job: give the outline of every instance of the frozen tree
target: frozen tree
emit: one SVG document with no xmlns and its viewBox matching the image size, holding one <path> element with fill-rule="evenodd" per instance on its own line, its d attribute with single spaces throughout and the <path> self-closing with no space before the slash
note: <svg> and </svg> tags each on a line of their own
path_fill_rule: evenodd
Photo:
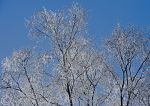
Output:
<svg viewBox="0 0 150 106">
<path fill-rule="evenodd" d="M 138 104 L 141 104 L 141 102 L 143 106 L 149 106 L 150 104 L 150 76 L 149 71 L 148 73 L 142 82 L 138 87 L 138 98 L 140 103 Z"/>
<path fill-rule="evenodd" d="M 80 51 L 84 48 L 86 44 L 86 40 L 79 35 L 85 34 L 84 33 L 84 28 L 86 24 L 85 21 L 85 17 L 84 12 L 82 8 L 76 5 L 73 5 L 72 8 L 67 11 L 59 11 L 57 12 L 49 11 L 45 9 L 32 17 L 31 21 L 29 23 L 30 29 L 30 33 L 33 37 L 37 37 L 49 39 L 50 42 L 52 42 L 53 52 L 54 58 L 57 60 L 55 60 L 57 63 L 56 69 L 58 78 L 55 79 L 59 79 L 57 81 L 58 85 L 60 84 L 61 87 L 64 91 L 61 92 L 66 92 L 68 99 L 70 106 L 73 106 L 73 102 L 74 90 L 73 90 L 75 85 L 74 74 L 75 73 L 72 65 L 74 62 L 76 57 L 80 54 L 79 51 Z"/>
<path fill-rule="evenodd" d="M 96 98 L 95 94 L 97 87 L 100 83 L 101 77 L 109 71 L 104 72 L 103 62 L 102 55 L 98 55 L 98 53 L 90 52 L 93 49 L 89 49 L 90 47 L 89 41 L 83 36 L 87 34 L 86 31 L 86 19 L 84 10 L 77 4 L 75 4 L 67 11 L 63 11 L 63 10 L 55 12 L 51 11 L 49 11 L 45 9 L 32 17 L 30 21 L 29 20 L 30 35 L 35 38 L 43 38 L 47 39 L 50 43 L 54 61 L 56 62 L 54 68 L 56 75 L 55 82 L 57 86 L 63 89 L 60 90 L 67 99 L 66 104 L 62 104 L 65 105 L 71 105 L 69 106 L 77 105 L 76 103 L 81 101 L 80 93 L 86 94 L 86 101 L 88 101 L 87 105 L 89 106 L 93 106 L 97 105 L 98 101 L 100 101 L 100 97 L 97 97 L 97 100 L 93 100 Z M 85 97 L 84 100 L 82 97 L 83 101 L 81 102 L 85 101 Z M 86 104 L 81 103 L 84 105 Z M 104 81 L 103 84 L 105 84 Z"/>
<path fill-rule="evenodd" d="M 3 70 L 1 78 L 1 83 L 0 87 L 3 92 L 5 92 L 5 94 L 1 100 L 3 101 L 1 101 L 5 106 L 5 104 L 14 105 L 14 106 L 19 105 L 29 106 L 30 105 L 39 106 L 44 102 L 48 103 L 47 97 L 49 96 L 47 90 L 43 87 L 45 86 L 44 77 L 43 71 L 45 66 L 49 61 L 50 60 L 50 56 L 48 54 L 44 54 L 34 55 L 34 53 L 30 50 L 24 49 L 26 50 L 22 50 L 13 53 L 12 57 L 7 57 L 4 59 L 2 64 Z"/>
<path fill-rule="evenodd" d="M 111 63 L 113 64 L 117 74 L 118 74 L 115 79 L 116 79 L 116 85 L 118 85 L 118 95 L 120 99 L 120 106 L 130 106 L 134 104 L 134 103 L 138 103 L 137 101 L 138 90 L 139 86 L 142 86 L 141 89 L 143 89 L 145 87 L 141 85 L 146 76 L 146 74 L 149 70 L 150 55 L 149 40 L 146 36 L 144 32 L 136 28 L 131 26 L 126 28 L 124 28 L 119 25 L 118 25 L 113 32 L 111 37 L 106 41 L 106 46 L 108 51 L 111 55 Z M 140 102 L 141 104 L 139 105 L 142 105 L 142 103 Z"/>
</svg>

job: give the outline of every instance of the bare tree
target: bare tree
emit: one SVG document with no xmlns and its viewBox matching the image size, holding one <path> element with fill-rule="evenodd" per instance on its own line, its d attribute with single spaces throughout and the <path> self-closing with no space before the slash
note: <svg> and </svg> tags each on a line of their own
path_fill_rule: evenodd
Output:
<svg viewBox="0 0 150 106">
<path fill-rule="evenodd" d="M 81 93 L 82 89 L 87 90 L 87 88 L 84 88 L 84 83 L 87 83 L 87 79 L 88 81 L 88 87 L 89 92 L 88 97 L 90 95 L 91 97 L 87 99 L 89 105 L 93 106 L 97 103 L 95 99 L 95 94 L 98 84 L 100 84 L 101 77 L 103 72 L 102 71 L 103 67 L 102 69 L 103 62 L 102 55 L 98 55 L 98 53 L 90 52 L 93 49 L 88 49 L 90 48 L 89 41 L 83 36 L 86 35 L 86 21 L 85 12 L 78 4 L 74 4 L 67 12 L 65 11 L 52 12 L 45 9 L 32 17 L 33 18 L 29 21 L 30 33 L 33 37 L 44 38 L 48 39 L 51 45 L 53 51 L 53 55 L 56 62 L 55 67 L 55 73 L 57 73 L 56 84 L 63 88 L 62 92 L 67 92 L 63 95 L 66 95 L 67 93 L 69 105 L 72 106 L 77 103 L 76 102 L 76 98 L 80 99 L 79 102 L 81 102 L 81 97 L 77 97 L 77 92 Z M 86 66 L 82 65 L 83 61 L 84 60 L 85 65 Z M 85 57 L 84 58 L 81 56 L 85 55 Z M 87 77 L 85 81 L 84 77 Z M 78 87 L 82 87 L 79 90 Z M 101 100 L 96 100 L 99 101 Z"/>
<path fill-rule="evenodd" d="M 136 98 L 138 94 L 137 89 L 138 88 L 145 77 L 145 73 L 149 71 L 148 67 L 150 66 L 147 64 L 150 60 L 150 53 L 149 44 L 148 46 L 149 39 L 146 38 L 145 33 L 134 27 L 122 28 L 119 24 L 115 29 L 111 36 L 106 42 L 106 46 L 108 49 L 109 53 L 111 53 L 111 62 L 114 66 L 115 69 L 116 67 L 116 73 L 118 74 L 119 80 L 116 80 L 117 86 L 118 84 L 120 99 L 120 106 L 127 106 L 132 105 L 133 102 Z"/>
<path fill-rule="evenodd" d="M 79 35 L 84 34 L 85 31 L 84 31 L 86 23 L 85 22 L 85 15 L 83 9 L 75 4 L 75 5 L 71 6 L 73 7 L 67 11 L 62 11 L 56 12 L 48 11 L 45 9 L 32 17 L 31 21 L 29 22 L 30 28 L 30 33 L 32 36 L 41 37 L 46 37 L 47 40 L 48 38 L 51 43 L 52 41 L 53 53 L 54 57 L 56 60 L 58 64 L 57 68 L 58 72 L 59 79 L 61 83 L 60 82 L 61 85 L 64 89 L 68 96 L 68 101 L 69 99 L 70 106 L 73 106 L 73 91 L 75 82 L 74 73 L 76 73 L 72 71 L 75 71 L 71 69 L 75 59 L 79 54 L 82 48 L 83 49 L 86 44 L 86 40 Z M 82 41 L 82 45 L 81 43 Z"/>
<path fill-rule="evenodd" d="M 45 64 L 49 61 L 50 57 L 50 56 L 45 54 L 37 55 L 33 55 L 32 51 L 25 49 L 27 50 L 22 50 L 13 53 L 12 57 L 8 58 L 9 57 L 5 58 L 2 64 L 3 68 L 4 71 L 2 72 L 1 81 L 1 85 L 0 87 L 5 93 L 4 97 L 2 98 L 2 102 L 9 98 L 10 101 L 6 101 L 11 105 L 29 105 L 40 106 L 42 102 L 44 102 L 48 103 L 47 96 L 48 96 L 46 90 L 44 89 L 43 88 L 45 84 L 44 85 L 43 76 L 43 72 Z"/>
<path fill-rule="evenodd" d="M 138 94 L 137 98 L 138 98 L 140 103 L 138 104 L 141 104 L 142 102 L 143 106 L 149 106 L 150 104 L 150 76 L 149 71 L 148 73 L 142 82 L 138 87 Z"/>
</svg>

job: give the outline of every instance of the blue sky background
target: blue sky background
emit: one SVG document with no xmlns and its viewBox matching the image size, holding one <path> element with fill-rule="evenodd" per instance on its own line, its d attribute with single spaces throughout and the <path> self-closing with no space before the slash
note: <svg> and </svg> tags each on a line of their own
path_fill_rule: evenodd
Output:
<svg viewBox="0 0 150 106">
<path fill-rule="evenodd" d="M 73 2 L 73 1 L 78 2 L 81 6 L 87 10 L 88 16 L 88 28 L 90 37 L 98 44 L 104 38 L 111 33 L 116 23 L 120 23 L 122 25 L 127 25 L 132 24 L 136 26 L 147 27 L 150 25 L 150 0 L 0 0 L 0 62 L 5 56 L 10 56 L 13 51 L 16 50 L 26 47 L 30 47 L 31 44 L 32 46 L 32 41 L 28 38 L 27 33 L 28 35 L 28 30 L 25 25 L 25 21 L 26 17 L 27 19 L 31 17 L 34 13 L 42 9 L 42 7 L 46 7 L 48 9 L 56 10 L 66 8 L 70 6 Z"/>
</svg>

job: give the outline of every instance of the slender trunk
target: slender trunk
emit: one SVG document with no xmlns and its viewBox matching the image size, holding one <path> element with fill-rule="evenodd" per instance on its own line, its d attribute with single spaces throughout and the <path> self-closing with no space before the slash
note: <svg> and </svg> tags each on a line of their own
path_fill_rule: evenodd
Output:
<svg viewBox="0 0 150 106">
<path fill-rule="evenodd" d="M 120 102 L 121 102 L 120 106 L 123 106 L 123 99 L 122 88 L 120 91 L 121 93 L 120 98 Z"/>
<path fill-rule="evenodd" d="M 72 97 L 69 85 L 69 83 L 67 83 L 67 90 L 66 88 L 67 94 L 68 92 L 70 106 L 74 106 L 73 105 Z"/>
<path fill-rule="evenodd" d="M 120 94 L 121 104 L 119 105 L 123 106 L 123 101 L 124 97 L 123 99 L 123 93 L 125 82 L 125 71 L 122 69 L 123 74 L 123 78 L 122 81 L 123 79 L 122 84 L 120 89 L 120 93 L 122 94 Z"/>
<path fill-rule="evenodd" d="M 72 98 L 70 97 L 69 96 L 70 106 L 73 106 Z"/>
<path fill-rule="evenodd" d="M 92 100 L 92 106 L 94 106 L 94 101 L 95 89 L 95 85 L 93 88 Z"/>
</svg>

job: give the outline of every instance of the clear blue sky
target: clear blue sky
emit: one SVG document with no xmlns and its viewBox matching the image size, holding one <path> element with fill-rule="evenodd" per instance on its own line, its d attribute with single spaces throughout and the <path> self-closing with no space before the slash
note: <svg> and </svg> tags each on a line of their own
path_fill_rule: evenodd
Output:
<svg viewBox="0 0 150 106">
<path fill-rule="evenodd" d="M 103 38 L 107 35 L 109 35 L 112 31 L 112 30 L 116 23 L 119 23 L 123 25 L 133 24 L 134 25 L 143 27 L 148 26 L 150 25 L 150 0 L 0 0 L 0 62 L 5 56 L 10 56 L 13 51 L 22 48 L 26 47 L 30 47 L 32 41 L 27 37 L 28 31 L 25 25 L 25 18 L 29 19 L 31 15 L 34 13 L 42 9 L 42 7 L 46 7 L 48 9 L 56 10 L 58 9 L 65 8 L 69 6 L 73 3 L 73 1 L 77 2 L 82 6 L 88 11 L 88 25 L 89 33 L 93 39 L 96 39 L 95 42 L 100 42 L 102 38 Z"/>
</svg>

